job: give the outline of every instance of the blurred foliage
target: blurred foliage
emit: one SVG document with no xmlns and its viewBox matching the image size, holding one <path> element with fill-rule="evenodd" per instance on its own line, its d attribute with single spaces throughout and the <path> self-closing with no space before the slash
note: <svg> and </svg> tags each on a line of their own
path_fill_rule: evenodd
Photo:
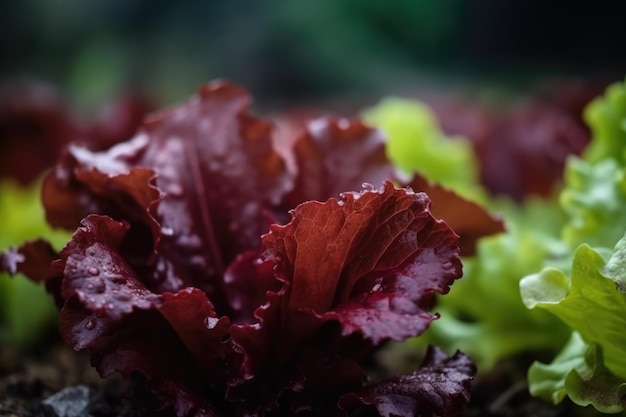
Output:
<svg viewBox="0 0 626 417">
<path fill-rule="evenodd" d="M 418 101 L 395 98 L 388 98 L 363 113 L 364 119 L 385 132 L 387 139 L 386 151 L 389 158 L 404 173 L 411 174 L 415 171 L 468 199 L 475 201 L 483 201 L 486 193 L 478 183 L 478 165 L 472 144 L 463 138 L 448 137 L 443 133 L 433 112 L 424 104 Z"/>
<path fill-rule="evenodd" d="M 0 273 L 0 340 L 14 345 L 20 348 L 25 348 L 40 340 L 45 332 L 56 324 L 57 312 L 52 299 L 45 291 L 44 287 L 31 282 L 21 275 L 13 277 Z M 21 187 L 3 179 L 0 186 L 0 250 L 20 244 L 27 240 L 42 237 L 48 239 L 56 249 L 60 250 L 69 238 L 69 233 L 50 229 L 44 218 L 44 211 L 39 199 L 40 185 L 34 185 L 28 188 Z"/>
</svg>

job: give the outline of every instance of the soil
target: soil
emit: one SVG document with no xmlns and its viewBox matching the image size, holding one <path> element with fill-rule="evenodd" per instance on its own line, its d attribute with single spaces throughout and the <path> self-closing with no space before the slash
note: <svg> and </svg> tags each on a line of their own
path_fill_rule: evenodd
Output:
<svg viewBox="0 0 626 417">
<path fill-rule="evenodd" d="M 33 351 L 21 358 L 15 350 L 5 346 L 0 346 L 0 416 L 5 417 L 172 417 L 171 412 L 158 410 L 151 396 L 142 390 L 140 385 L 131 381 L 123 381 L 119 376 L 102 380 L 90 366 L 88 356 L 83 352 L 75 352 L 56 340 L 52 340 L 48 345 L 40 346 L 38 351 Z M 472 399 L 463 412 L 462 417 L 543 417 L 590 416 L 589 411 L 565 402 L 557 407 L 529 396 L 525 380 L 525 360 L 503 362 L 488 373 L 478 375 L 473 385 Z"/>
</svg>

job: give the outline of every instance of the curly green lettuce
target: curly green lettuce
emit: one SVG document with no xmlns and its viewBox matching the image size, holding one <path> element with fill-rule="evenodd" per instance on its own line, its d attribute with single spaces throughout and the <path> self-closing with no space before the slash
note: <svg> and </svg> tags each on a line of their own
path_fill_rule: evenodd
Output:
<svg viewBox="0 0 626 417">
<path fill-rule="evenodd" d="M 575 403 L 584 406 L 590 404 L 599 411 L 609 413 L 621 412 L 626 406 L 626 364 L 623 360 L 626 349 L 626 293 L 626 242 L 623 238 L 626 226 L 626 102 L 626 83 L 616 83 L 608 88 L 604 96 L 598 98 L 586 108 L 585 117 L 592 131 L 592 140 L 581 158 L 570 158 L 565 173 L 565 184 L 560 196 L 560 203 L 568 218 L 560 236 L 573 254 L 571 265 L 544 268 L 541 272 L 527 276 L 520 283 L 521 295 L 528 309 L 548 311 L 567 325 L 572 333 L 570 340 L 550 364 L 534 363 L 528 372 L 529 384 L 532 394 L 557 403 L 567 396 Z"/>
<path fill-rule="evenodd" d="M 615 159 L 608 158 L 593 164 L 579 158 L 571 158 L 568 163 L 565 174 L 565 187 L 560 196 L 560 202 L 569 219 L 562 230 L 562 238 L 570 247 L 575 248 L 582 243 L 586 243 L 594 247 L 612 248 L 623 235 L 626 227 L 626 172 Z"/>
<path fill-rule="evenodd" d="M 535 363 L 529 371 L 530 392 L 558 404 L 566 395 L 579 405 L 592 405 L 599 411 L 609 413 L 617 412 L 626 409 L 626 364 L 623 359 L 626 352 L 626 255 L 626 238 L 618 242 L 608 261 L 602 256 L 603 250 L 595 250 L 585 244 L 579 246 L 575 253 L 571 268 L 571 277 L 558 268 L 545 268 L 539 273 L 525 277 L 520 284 L 522 297 L 527 308 L 547 310 L 564 322 L 575 332 L 570 341 L 550 365 Z"/>
<path fill-rule="evenodd" d="M 585 110 L 585 119 L 592 131 L 592 141 L 584 152 L 584 158 L 590 162 L 595 163 L 610 158 L 617 159 L 622 165 L 626 160 L 626 83 L 616 83 L 608 87 L 604 96 L 599 97 L 589 104 Z"/>
</svg>

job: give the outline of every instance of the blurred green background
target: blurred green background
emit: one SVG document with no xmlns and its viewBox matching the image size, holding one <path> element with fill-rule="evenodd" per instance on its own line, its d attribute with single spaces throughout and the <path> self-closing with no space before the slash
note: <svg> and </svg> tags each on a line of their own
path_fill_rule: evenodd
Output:
<svg viewBox="0 0 626 417">
<path fill-rule="evenodd" d="M 267 105 L 328 100 L 339 97 L 373 97 L 431 86 L 453 88 L 457 85 L 492 83 L 522 84 L 538 76 L 577 75 L 622 79 L 626 61 L 622 47 L 626 34 L 623 18 L 626 6 L 623 2 L 551 2 L 532 0 L 205 0 L 173 2 L 161 0 L 24 0 L 5 2 L 0 7 L 0 74 L 4 80 L 27 76 L 57 85 L 85 105 L 99 103 L 127 88 L 143 90 L 162 103 L 185 98 L 202 82 L 216 77 L 227 78 L 246 86 Z"/>
</svg>

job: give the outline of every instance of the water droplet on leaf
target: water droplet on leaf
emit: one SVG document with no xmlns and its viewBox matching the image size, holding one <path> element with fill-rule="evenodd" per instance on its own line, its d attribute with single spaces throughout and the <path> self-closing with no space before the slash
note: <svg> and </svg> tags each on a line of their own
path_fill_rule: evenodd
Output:
<svg viewBox="0 0 626 417">
<path fill-rule="evenodd" d="M 205 325 L 206 325 L 208 329 L 213 329 L 217 324 L 219 320 L 218 318 L 212 317 L 206 317 L 205 321 Z"/>
</svg>

